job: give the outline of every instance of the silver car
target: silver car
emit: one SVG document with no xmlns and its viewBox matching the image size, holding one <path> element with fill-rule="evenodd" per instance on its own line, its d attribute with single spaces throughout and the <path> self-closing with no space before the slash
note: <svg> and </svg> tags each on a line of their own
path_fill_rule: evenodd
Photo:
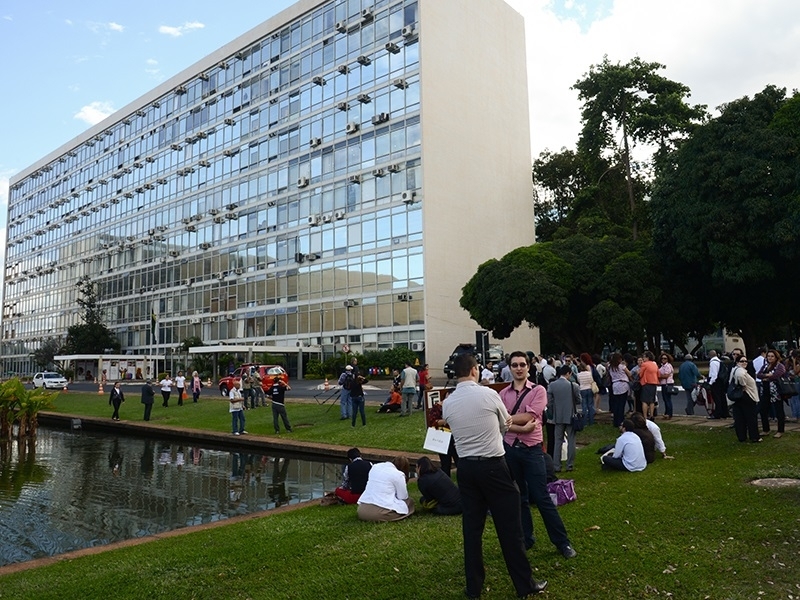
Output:
<svg viewBox="0 0 800 600">
<path fill-rule="evenodd" d="M 35 374 L 32 381 L 34 388 L 44 387 L 46 389 L 62 389 L 66 387 L 68 383 L 67 379 L 65 378 L 61 374 L 53 372 L 40 372 Z"/>
</svg>

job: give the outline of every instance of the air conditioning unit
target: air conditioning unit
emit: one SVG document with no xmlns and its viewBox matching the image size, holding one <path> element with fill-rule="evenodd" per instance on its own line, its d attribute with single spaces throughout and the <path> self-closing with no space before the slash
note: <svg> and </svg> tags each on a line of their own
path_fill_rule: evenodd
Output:
<svg viewBox="0 0 800 600">
<path fill-rule="evenodd" d="M 198 162 L 198 166 L 203 167 L 210 167 L 211 163 L 207 160 L 201 160 Z"/>
<path fill-rule="evenodd" d="M 143 189 L 150 190 L 155 189 L 155 187 L 154 185 L 150 183 L 146 183 L 143 187 L 145 188 Z"/>
<path fill-rule="evenodd" d="M 225 214 L 225 218 L 229 220 L 238 220 L 239 216 L 238 213 L 230 212 L 229 212 Z"/>
<path fill-rule="evenodd" d="M 415 36 L 416 35 L 416 31 L 412 25 L 408 25 L 403 27 L 401 33 L 404 38 L 411 38 Z"/>
<path fill-rule="evenodd" d="M 314 76 L 312 79 L 312 83 L 316 85 L 322 86 L 326 84 L 326 80 L 321 76 Z"/>
<path fill-rule="evenodd" d="M 346 300 L 343 302 L 343 306 L 346 308 L 353 307 L 357 305 L 357 302 L 354 300 Z"/>
<path fill-rule="evenodd" d="M 230 203 L 225 206 L 225 207 L 228 211 L 232 211 L 239 207 L 238 203 Z"/>
<path fill-rule="evenodd" d="M 165 236 L 161 235 L 156 235 L 151 238 L 155 241 L 163 241 L 166 239 Z"/>
<path fill-rule="evenodd" d="M 195 232 L 197 231 L 197 227 L 194 225 L 188 225 L 184 228 L 189 232 Z"/>
<path fill-rule="evenodd" d="M 155 229 L 149 229 L 148 231 L 148 235 L 152 236 L 155 235 L 156 231 Z"/>
<path fill-rule="evenodd" d="M 332 219 L 332 218 L 330 214 L 326 214 L 322 216 L 322 222 L 325 223 L 330 223 Z"/>
<path fill-rule="evenodd" d="M 175 250 L 172 250 L 168 252 L 171 257 L 175 257 L 179 256 L 179 252 Z"/>
<path fill-rule="evenodd" d="M 377 125 L 389 121 L 390 117 L 389 113 L 382 112 L 377 114 L 372 117 L 372 125 Z"/>
<path fill-rule="evenodd" d="M 419 352 L 424 351 L 425 347 L 425 343 L 423 342 L 412 342 L 411 345 L 411 350 L 417 352 Z"/>
<path fill-rule="evenodd" d="M 350 70 L 349 66 L 346 64 L 342 64 L 337 67 L 337 71 L 341 74 L 347 74 L 351 71 Z"/>
<path fill-rule="evenodd" d="M 181 176 L 185 175 L 185 170 L 183 169 L 179 169 L 176 171 L 176 175 L 179 176 Z"/>
<path fill-rule="evenodd" d="M 181 150 L 181 146 L 178 144 L 171 144 L 170 148 L 173 150 Z"/>
<path fill-rule="evenodd" d="M 361 11 L 361 16 L 363 22 L 371 21 L 374 17 L 372 8 L 366 8 Z"/>
<path fill-rule="evenodd" d="M 232 157 L 236 155 L 239 151 L 238 149 L 228 149 L 223 152 L 223 154 L 227 157 Z"/>
<path fill-rule="evenodd" d="M 392 164 L 387 167 L 387 170 L 391 173 L 396 173 L 400 172 L 401 168 L 400 164 Z"/>
<path fill-rule="evenodd" d="M 181 86 L 176 87 L 175 92 L 176 94 L 181 95 L 187 93 L 187 91 L 186 87 L 181 85 Z"/>
<path fill-rule="evenodd" d="M 321 220 L 319 215 L 310 215 L 308 218 L 308 225 L 311 226 L 317 226 L 319 225 Z"/>
<path fill-rule="evenodd" d="M 359 102 L 366 104 L 371 102 L 371 97 L 367 94 L 361 93 L 363 94 L 359 94 L 357 98 Z"/>
<path fill-rule="evenodd" d="M 164 232 L 162 231 L 166 231 L 170 228 L 166 225 L 161 225 L 157 227 L 158 230 Z"/>
<path fill-rule="evenodd" d="M 199 324 L 201 321 L 202 320 L 198 317 L 193 317 L 190 319 L 190 323 L 193 324 Z"/>
<path fill-rule="evenodd" d="M 206 250 L 210 248 L 212 243 L 204 242 L 200 244 L 199 243 L 199 248 L 203 249 L 201 250 Z"/>
<path fill-rule="evenodd" d="M 297 179 L 297 187 L 300 188 L 304 188 L 308 186 L 309 184 L 309 178 L 304 176 Z"/>
<path fill-rule="evenodd" d="M 335 24 L 335 29 L 340 33 L 346 33 L 348 28 L 347 23 L 346 21 L 340 21 Z"/>
<path fill-rule="evenodd" d="M 319 256 L 321 255 L 314 253 L 309 253 L 311 254 L 307 254 L 305 258 L 309 261 L 313 261 L 312 262 L 321 257 Z"/>
<path fill-rule="evenodd" d="M 414 204 L 416 196 L 416 192 L 412 190 L 407 190 L 402 192 L 401 192 L 400 196 L 402 201 L 407 204 Z"/>
<path fill-rule="evenodd" d="M 208 135 L 206 132 L 202 131 L 201 131 L 197 133 L 196 138 L 199 139 L 206 139 Z"/>
<path fill-rule="evenodd" d="M 357 62 L 362 65 L 366 66 L 371 64 L 371 60 L 368 56 L 364 55 L 361 55 L 357 57 Z"/>
<path fill-rule="evenodd" d="M 156 181 L 158 184 L 163 185 L 167 183 L 167 179 L 165 178 L 158 178 Z"/>
<path fill-rule="evenodd" d="M 400 89 L 405 89 L 409 87 L 409 85 L 407 81 L 403 78 L 398 78 L 392 81 L 394 86 Z"/>
<path fill-rule="evenodd" d="M 191 218 L 189 217 L 185 217 L 181 219 L 184 224 L 187 224 L 191 222 Z"/>
<path fill-rule="evenodd" d="M 349 107 L 348 103 L 343 101 L 344 102 L 338 102 L 336 106 L 338 110 L 342 111 L 346 111 L 350 108 Z"/>
<path fill-rule="evenodd" d="M 208 74 L 204 73 L 202 73 L 199 75 L 199 79 L 200 79 L 203 81 L 208 81 L 209 79 L 209 78 Z"/>
<path fill-rule="evenodd" d="M 314 137 L 309 141 L 309 145 L 311 148 L 315 148 L 321 145 L 322 144 L 322 140 L 318 137 Z"/>
<path fill-rule="evenodd" d="M 387 174 L 386 173 L 385 169 L 381 168 L 377 168 L 372 170 L 372 175 L 377 178 L 383 177 Z"/>
<path fill-rule="evenodd" d="M 359 124 L 355 122 L 349 122 L 346 126 L 346 133 L 348 134 L 352 134 L 358 132 L 359 128 Z"/>
<path fill-rule="evenodd" d="M 215 208 L 210 208 L 208 211 L 211 216 L 217 215 L 220 212 L 219 209 Z"/>
<path fill-rule="evenodd" d="M 405 302 L 409 301 L 413 299 L 412 295 L 407 293 L 403 293 L 398 295 L 398 297 L 397 297 L 399 301 Z"/>
<path fill-rule="evenodd" d="M 146 113 L 145 112 L 145 111 L 140 109 L 136 111 L 135 114 L 140 117 L 144 117 Z"/>
<path fill-rule="evenodd" d="M 233 118 L 225 118 L 224 120 L 224 124 L 227 125 L 231 126 L 235 124 L 235 122 Z"/>
<path fill-rule="evenodd" d="M 339 220 L 340 220 L 344 219 L 346 215 L 346 211 L 336 211 L 334 214 L 334 219 Z"/>
<path fill-rule="evenodd" d="M 227 316 L 226 314 L 226 319 L 230 321 L 235 320 L 236 318 L 236 316 L 232 314 L 228 314 Z"/>
<path fill-rule="evenodd" d="M 216 216 L 213 218 L 213 222 L 219 224 L 224 223 L 226 220 L 224 216 Z"/>
<path fill-rule="evenodd" d="M 244 273 L 244 269 L 242 268 L 236 268 L 235 270 L 235 274 L 240 275 Z"/>
<path fill-rule="evenodd" d="M 300 263 L 304 262 L 305 258 L 305 255 L 302 253 L 296 253 L 294 258 L 296 262 Z"/>
<path fill-rule="evenodd" d="M 399 47 L 396 43 L 392 42 L 389 42 L 385 44 L 385 49 L 389 52 L 393 54 L 396 54 L 400 52 L 400 48 Z"/>
<path fill-rule="evenodd" d="M 353 175 L 348 178 L 349 183 L 358 184 L 360 184 L 362 180 L 361 175 Z"/>
</svg>

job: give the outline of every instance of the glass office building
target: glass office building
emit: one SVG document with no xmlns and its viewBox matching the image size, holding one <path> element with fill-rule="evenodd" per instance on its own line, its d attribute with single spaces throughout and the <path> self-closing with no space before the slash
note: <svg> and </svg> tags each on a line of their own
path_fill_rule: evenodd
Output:
<svg viewBox="0 0 800 600">
<path fill-rule="evenodd" d="M 476 325 L 458 305 L 461 288 L 481 262 L 533 241 L 529 131 L 523 19 L 500 0 L 302 0 L 166 82 L 11 179 L 1 347 L 5 372 L 30 373 L 30 353 L 45 339 L 64 336 L 68 327 L 80 321 L 76 283 L 81 277 L 94 280 L 107 325 L 116 333 L 124 350 L 136 354 L 177 347 L 187 337 L 199 336 L 204 342 L 316 347 L 329 354 L 347 343 L 353 352 L 407 346 L 438 367 L 456 343 L 474 340 Z M 519 336 L 520 347 L 536 349 L 536 337 L 528 329 Z M 151 313 L 158 314 L 157 343 L 151 342 Z"/>
</svg>

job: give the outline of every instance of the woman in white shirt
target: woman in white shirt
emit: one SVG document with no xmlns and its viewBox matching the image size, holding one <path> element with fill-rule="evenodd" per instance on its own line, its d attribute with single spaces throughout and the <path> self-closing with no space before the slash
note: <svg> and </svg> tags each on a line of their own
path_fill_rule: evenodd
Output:
<svg viewBox="0 0 800 600">
<path fill-rule="evenodd" d="M 366 487 L 359 499 L 357 513 L 359 519 L 372 522 L 380 522 L 395 521 L 403 519 L 414 513 L 414 501 L 409 497 L 406 485 L 409 471 L 409 461 L 404 457 L 397 457 L 391 462 L 386 462 L 373 465 L 370 471 Z"/>
<path fill-rule="evenodd" d="M 162 407 L 168 407 L 168 402 L 170 398 L 171 390 L 173 382 L 169 376 L 165 375 L 164 379 L 162 379 L 159 383 L 163 399 Z"/>
</svg>

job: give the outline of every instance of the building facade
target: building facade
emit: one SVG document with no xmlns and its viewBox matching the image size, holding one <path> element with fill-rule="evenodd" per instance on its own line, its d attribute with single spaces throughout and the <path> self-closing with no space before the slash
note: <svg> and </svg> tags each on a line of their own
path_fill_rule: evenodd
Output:
<svg viewBox="0 0 800 600">
<path fill-rule="evenodd" d="M 76 283 L 82 277 L 94 281 L 107 323 L 128 353 L 163 352 L 196 335 L 208 344 L 227 343 L 320 347 L 326 355 L 347 345 L 356 352 L 406 345 L 437 368 L 457 343 L 472 341 L 478 326 L 458 304 L 461 288 L 482 262 L 534 241 L 524 29 L 523 19 L 501 0 L 301 0 L 135 101 L 13 178 L 10 185 L 1 356 L 5 372 L 28 373 L 34 368 L 29 355 L 45 339 L 64 336 L 68 327 L 80 321 Z M 538 351 L 538 337 L 527 327 L 504 344 Z"/>
</svg>

